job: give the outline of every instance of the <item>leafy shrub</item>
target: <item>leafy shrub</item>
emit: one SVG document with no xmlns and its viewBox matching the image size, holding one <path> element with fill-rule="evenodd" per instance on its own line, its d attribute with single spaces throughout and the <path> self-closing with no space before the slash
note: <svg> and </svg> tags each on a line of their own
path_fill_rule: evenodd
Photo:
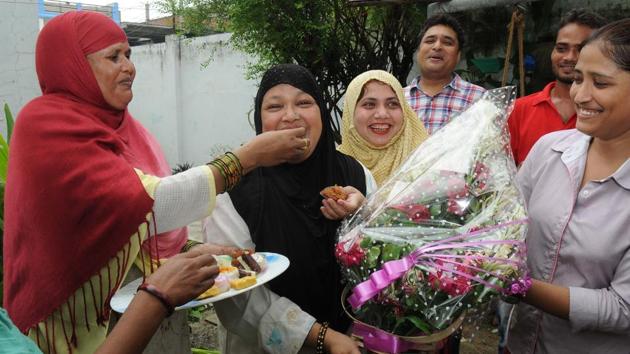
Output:
<svg viewBox="0 0 630 354">
<path fill-rule="evenodd" d="M 6 182 L 10 138 L 13 129 L 14 121 L 13 116 L 9 108 L 8 104 L 4 104 L 4 111 L 7 128 L 7 136 L 6 140 L 0 133 L 0 306 L 2 303 L 3 285 L 3 241 L 2 243 L 4 227 L 4 194 Z"/>
</svg>

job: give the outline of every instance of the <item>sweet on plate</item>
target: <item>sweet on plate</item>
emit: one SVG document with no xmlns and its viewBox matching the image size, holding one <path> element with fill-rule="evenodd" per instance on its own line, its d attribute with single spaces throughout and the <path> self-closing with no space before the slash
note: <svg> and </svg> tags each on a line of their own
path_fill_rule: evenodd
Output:
<svg viewBox="0 0 630 354">
<path fill-rule="evenodd" d="M 259 254 L 249 250 L 239 250 L 230 255 L 218 255 L 214 257 L 219 268 L 219 274 L 215 280 L 215 284 L 199 296 L 198 299 L 202 299 L 219 295 L 232 289 L 239 290 L 245 289 L 256 284 L 257 275 L 265 270 L 267 266 L 266 258 L 263 254 Z"/>
</svg>

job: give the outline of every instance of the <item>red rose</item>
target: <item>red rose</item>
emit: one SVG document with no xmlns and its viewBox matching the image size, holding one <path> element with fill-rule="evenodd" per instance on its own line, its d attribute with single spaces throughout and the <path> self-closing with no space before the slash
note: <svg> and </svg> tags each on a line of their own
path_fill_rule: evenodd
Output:
<svg viewBox="0 0 630 354">
<path fill-rule="evenodd" d="M 359 266 L 365 255 L 364 250 L 359 246 L 359 242 L 355 242 L 346 253 L 344 247 L 345 243 L 338 243 L 335 250 L 335 254 L 340 263 L 346 267 Z"/>
<path fill-rule="evenodd" d="M 429 209 L 426 205 L 420 204 L 411 204 L 407 205 L 400 205 L 392 206 L 392 208 L 400 211 L 406 214 L 410 221 L 415 222 L 420 222 L 428 219 L 432 216 Z"/>
<path fill-rule="evenodd" d="M 463 198 L 468 196 L 469 192 L 469 187 L 463 178 L 456 177 L 452 177 L 447 180 L 447 196 L 450 198 Z"/>
<path fill-rule="evenodd" d="M 449 263 L 445 264 L 439 260 L 435 262 L 448 270 L 438 270 L 433 273 L 429 274 L 429 282 L 434 289 L 442 291 L 452 296 L 466 295 L 472 288 L 472 287 L 468 278 L 455 273 L 449 272 L 448 269 L 453 269 L 460 272 L 472 275 L 469 269 L 462 265 Z"/>
<path fill-rule="evenodd" d="M 489 176 L 488 168 L 482 163 L 480 162 L 476 162 L 473 174 L 476 186 L 481 190 L 482 190 L 486 187 Z"/>
<path fill-rule="evenodd" d="M 447 212 L 448 212 L 455 215 L 461 216 L 465 214 L 466 208 L 461 206 L 459 203 L 459 200 L 451 198 L 449 198 L 447 202 Z"/>
<path fill-rule="evenodd" d="M 414 222 L 418 222 L 429 219 L 431 215 L 428 207 L 424 205 L 420 204 L 421 205 L 414 205 L 408 210 L 407 214 L 410 220 Z"/>
</svg>

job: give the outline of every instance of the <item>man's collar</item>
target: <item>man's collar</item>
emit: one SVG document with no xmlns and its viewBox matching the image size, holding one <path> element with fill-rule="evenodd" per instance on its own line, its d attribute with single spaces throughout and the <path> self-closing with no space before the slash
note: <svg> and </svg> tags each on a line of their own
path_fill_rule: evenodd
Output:
<svg viewBox="0 0 630 354">
<path fill-rule="evenodd" d="M 534 99 L 532 103 L 533 105 L 537 105 L 543 102 L 551 102 L 551 92 L 556 85 L 556 81 L 552 81 L 544 87 L 544 88 Z"/>
<path fill-rule="evenodd" d="M 461 91 L 463 88 L 462 80 L 461 77 L 456 73 L 454 72 L 452 73 L 453 77 L 450 82 L 446 85 L 443 87 L 450 87 L 454 89 L 454 90 Z M 420 82 L 421 76 L 419 75 L 410 83 L 411 89 L 412 90 L 416 89 L 420 91 Z"/>
<path fill-rule="evenodd" d="M 453 72 L 453 78 L 451 81 L 447 86 L 449 86 L 456 90 L 460 91 L 464 89 L 463 79 L 455 72 Z"/>
<path fill-rule="evenodd" d="M 416 76 L 409 85 L 412 90 L 415 89 L 419 89 L 420 76 Z"/>
</svg>

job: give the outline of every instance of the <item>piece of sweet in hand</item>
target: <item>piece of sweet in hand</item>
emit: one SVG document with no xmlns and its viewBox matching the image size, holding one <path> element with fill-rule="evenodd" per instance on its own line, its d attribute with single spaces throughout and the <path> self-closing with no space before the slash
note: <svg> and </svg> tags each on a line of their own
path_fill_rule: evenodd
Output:
<svg viewBox="0 0 630 354">
<path fill-rule="evenodd" d="M 347 199 L 348 195 L 341 186 L 335 185 L 334 186 L 330 186 L 323 189 L 320 193 L 324 198 L 328 199 L 332 199 L 336 201 L 340 199 L 345 200 Z"/>
</svg>

